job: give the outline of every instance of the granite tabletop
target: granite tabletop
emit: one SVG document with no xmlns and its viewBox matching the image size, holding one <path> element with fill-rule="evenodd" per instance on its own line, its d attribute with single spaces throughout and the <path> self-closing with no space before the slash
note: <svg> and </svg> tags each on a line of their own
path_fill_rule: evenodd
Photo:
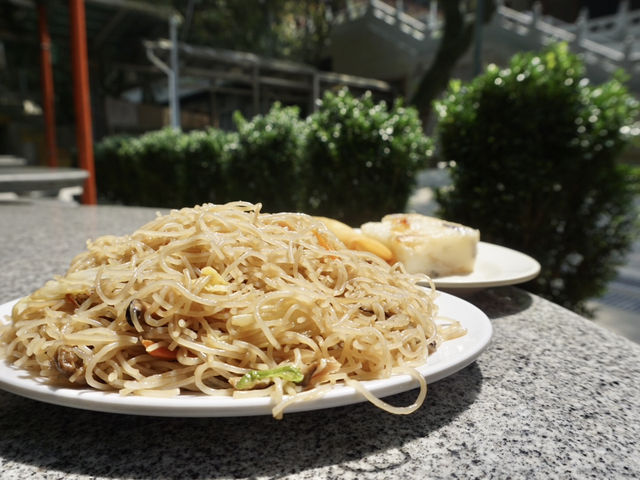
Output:
<svg viewBox="0 0 640 480">
<path fill-rule="evenodd" d="M 391 415 L 367 403 L 303 413 L 286 414 L 280 422 L 269 416 L 231 418 L 178 418 L 119 415 L 81 410 L 38 402 L 0 391 L 0 478 L 63 479 L 143 478 L 166 479 L 249 479 L 523 478 L 640 478 L 640 346 L 552 303 L 512 286 L 484 290 L 467 299 L 488 314 L 495 332 L 488 349 L 469 367 L 430 385 L 425 405 L 409 416 Z M 0 204 L 0 304 L 30 292 L 56 273 L 63 273 L 74 255 L 83 249 L 86 240 L 104 234 L 128 233 L 154 217 L 154 210 L 137 208 L 15 204 Z M 394 404 L 410 404 L 417 393 L 412 390 L 387 399 Z"/>
</svg>

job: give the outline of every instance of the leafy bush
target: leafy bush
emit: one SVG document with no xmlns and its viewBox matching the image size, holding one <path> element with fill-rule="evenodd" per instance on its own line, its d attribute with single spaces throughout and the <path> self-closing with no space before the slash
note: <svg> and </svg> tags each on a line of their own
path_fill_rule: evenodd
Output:
<svg viewBox="0 0 640 480">
<path fill-rule="evenodd" d="M 441 216 L 479 228 L 483 239 L 526 252 L 538 260 L 542 267 L 541 276 L 527 284 L 527 288 L 578 312 L 590 314 L 584 301 L 602 293 L 631 244 L 637 224 L 638 213 L 633 206 L 634 195 L 640 193 L 640 175 L 632 167 L 617 163 L 616 159 L 630 140 L 625 133 L 638 114 L 638 105 L 618 77 L 600 86 L 592 86 L 584 77 L 584 66 L 579 58 L 568 52 L 566 45 L 559 44 L 541 53 L 522 53 L 513 57 L 508 68 L 489 67 L 486 72 L 469 83 L 452 82 L 444 99 L 436 103 L 439 120 L 437 131 L 443 159 L 449 161 L 453 187 L 437 192 Z"/>
<path fill-rule="evenodd" d="M 106 138 L 95 145 L 95 155 L 96 185 L 101 200 L 110 202 L 131 203 L 132 196 L 135 195 L 135 191 L 127 181 L 130 177 L 131 167 L 126 163 L 125 156 L 122 151 L 126 144 L 133 139 L 126 135 L 117 135 Z"/>
<path fill-rule="evenodd" d="M 369 94 L 357 99 L 345 91 L 325 94 L 317 112 L 304 120 L 300 119 L 298 109 L 275 104 L 266 115 L 247 120 L 237 113 L 235 117 L 237 132 L 227 133 L 214 129 L 203 132 L 183 133 L 170 129 L 147 133 L 139 137 L 108 137 L 95 148 L 99 194 L 105 201 L 163 207 L 177 207 L 210 201 L 218 203 L 234 200 L 243 200 L 263 203 L 265 211 L 301 211 L 335 217 L 357 225 L 367 220 L 376 219 L 387 213 L 403 210 L 414 185 L 416 173 L 425 165 L 431 153 L 431 141 L 423 134 L 417 111 L 397 102 L 389 109 L 385 103 L 375 103 Z"/>
<path fill-rule="evenodd" d="M 210 129 L 203 131 L 192 131 L 183 135 L 178 145 L 181 154 L 186 180 L 179 206 L 191 206 L 208 202 L 223 203 L 229 195 L 226 177 L 226 172 L 228 159 L 227 150 L 229 143 L 229 134 L 217 129 Z"/>
<path fill-rule="evenodd" d="M 426 165 L 431 153 L 431 142 L 423 133 L 417 110 L 402 105 L 401 101 L 396 101 L 389 109 L 385 102 L 375 103 L 370 93 L 356 99 L 344 88 L 337 93 L 327 92 L 321 101 L 318 110 L 308 118 L 309 134 L 307 144 L 307 162 L 305 170 L 306 196 L 302 209 L 310 213 L 333 217 L 354 225 L 379 218 L 386 213 L 403 211 L 416 179 L 417 172 Z"/>
<path fill-rule="evenodd" d="M 295 107 L 283 107 L 277 102 L 265 116 L 259 115 L 248 121 L 237 111 L 234 118 L 238 131 L 228 149 L 229 156 L 227 174 L 228 196 L 234 200 L 246 200 L 254 203 L 262 202 L 264 211 L 276 212 L 283 211 L 297 211 L 303 186 L 299 178 L 304 154 L 305 124 L 299 117 L 299 109 Z"/>
<path fill-rule="evenodd" d="M 98 190 L 101 198 L 108 201 L 147 206 L 162 207 L 178 207 L 211 201 L 225 197 L 224 182 L 220 180 L 224 169 L 224 147 L 226 143 L 226 135 L 217 130 L 182 133 L 171 128 L 167 128 L 137 137 L 109 137 L 96 146 L 96 176 L 98 180 Z"/>
<path fill-rule="evenodd" d="M 131 188 L 137 188 L 140 201 L 142 205 L 163 207 L 172 207 L 180 202 L 180 193 L 185 189 L 186 177 L 182 163 L 183 159 L 181 144 L 182 133 L 170 128 L 158 131 L 149 133 L 135 139 L 127 145 L 124 151 L 129 157 L 133 168 L 132 175 L 136 185 Z"/>
</svg>

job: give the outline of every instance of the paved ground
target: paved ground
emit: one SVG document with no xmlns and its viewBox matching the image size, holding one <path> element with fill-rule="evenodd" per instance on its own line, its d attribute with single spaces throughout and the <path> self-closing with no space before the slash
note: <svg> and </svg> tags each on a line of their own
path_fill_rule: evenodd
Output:
<svg viewBox="0 0 640 480">
<path fill-rule="evenodd" d="M 640 344 L 640 237 L 634 245 L 633 250 L 627 258 L 627 264 L 619 269 L 617 278 L 609 284 L 607 292 L 600 298 L 594 299 L 589 303 L 596 311 L 594 322 L 606 328 L 614 331 Z M 440 171 L 429 170 L 419 176 L 419 187 L 409 201 L 408 209 L 426 214 L 433 214 L 435 207 L 432 189 L 447 184 L 448 180 L 447 175 Z"/>
<path fill-rule="evenodd" d="M 634 249 L 627 258 L 627 264 L 619 269 L 617 278 L 611 282 L 605 295 L 592 301 L 592 305 L 596 307 L 596 315 L 595 322 L 605 327 L 615 331 L 635 341 L 640 343 L 640 239 L 634 245 Z"/>
</svg>

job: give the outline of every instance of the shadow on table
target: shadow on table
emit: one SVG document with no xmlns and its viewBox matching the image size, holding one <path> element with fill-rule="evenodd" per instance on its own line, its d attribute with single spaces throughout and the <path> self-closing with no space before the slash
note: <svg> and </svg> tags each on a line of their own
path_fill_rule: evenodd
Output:
<svg viewBox="0 0 640 480">
<path fill-rule="evenodd" d="M 368 403 L 303 413 L 285 414 L 281 422 L 269 417 L 209 418 L 193 419 L 131 416 L 89 412 L 40 403 L 0 392 L 0 409 L 4 412 L 0 420 L 0 456 L 6 461 L 33 466 L 38 469 L 102 477 L 153 478 L 188 478 L 195 479 L 215 477 L 233 478 L 282 476 L 338 464 L 341 471 L 365 472 L 390 471 L 406 461 L 409 455 L 405 447 L 411 440 L 426 436 L 453 421 L 474 402 L 482 385 L 482 372 L 475 363 L 461 371 L 431 385 L 424 406 L 409 416 L 388 414 Z M 412 404 L 417 394 L 417 389 L 385 399 L 396 405 Z"/>
<path fill-rule="evenodd" d="M 510 315 L 516 314 L 529 308 L 532 302 L 532 298 L 529 293 L 521 289 L 514 287 L 499 287 L 497 288 L 491 288 L 478 293 L 466 299 L 482 310 L 490 319 L 498 318 Z"/>
</svg>

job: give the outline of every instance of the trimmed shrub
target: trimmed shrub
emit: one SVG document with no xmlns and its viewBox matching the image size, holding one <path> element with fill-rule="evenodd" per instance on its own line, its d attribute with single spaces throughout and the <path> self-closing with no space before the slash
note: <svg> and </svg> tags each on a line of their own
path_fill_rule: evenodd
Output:
<svg viewBox="0 0 640 480">
<path fill-rule="evenodd" d="M 580 59 L 569 52 L 566 45 L 560 44 L 539 53 L 522 53 L 513 57 L 508 68 L 489 67 L 486 72 L 467 84 L 452 81 L 445 98 L 435 104 L 439 119 L 437 132 L 442 159 L 449 162 L 453 186 L 437 192 L 440 216 L 479 228 L 483 239 L 523 251 L 537 259 L 543 267 L 540 276 L 524 287 L 576 311 L 589 315 L 585 301 L 602 293 L 627 252 L 636 233 L 638 213 L 632 204 L 640 189 L 638 170 L 615 161 L 631 139 L 626 133 L 638 114 L 638 105 L 619 78 L 594 87 L 584 78 L 584 67 Z"/>
<path fill-rule="evenodd" d="M 152 132 L 137 137 L 115 137 L 107 138 L 96 147 L 96 167 L 99 193 L 101 198 L 107 201 L 135 205 L 174 208 L 200 203 L 216 201 L 225 197 L 223 176 L 224 164 L 224 147 L 227 141 L 225 133 L 215 130 L 183 133 L 170 128 Z"/>
<path fill-rule="evenodd" d="M 226 178 L 226 172 L 228 160 L 226 150 L 230 142 L 228 133 L 215 129 L 209 129 L 202 131 L 192 131 L 184 135 L 178 145 L 181 153 L 186 180 L 181 198 L 181 206 L 191 206 L 208 202 L 217 203 L 224 203 L 229 196 Z"/>
<path fill-rule="evenodd" d="M 95 157 L 96 185 L 100 200 L 112 203 L 120 203 L 131 204 L 132 198 L 135 198 L 135 191 L 127 181 L 131 176 L 131 168 L 126 162 L 123 150 L 128 142 L 132 142 L 132 137 L 125 135 L 115 135 L 104 139 L 95 145 L 94 153 Z"/>
<path fill-rule="evenodd" d="M 385 102 L 375 103 L 370 92 L 359 98 L 354 97 L 344 88 L 337 93 L 327 92 L 319 104 L 318 110 L 308 118 L 307 164 L 304 172 L 307 189 L 301 209 L 309 213 L 333 217 L 355 226 L 370 220 L 377 220 L 386 213 L 403 211 L 416 181 L 417 172 L 426 166 L 431 155 L 431 141 L 424 135 L 416 108 L 406 107 L 398 100 L 389 108 Z"/>
<path fill-rule="evenodd" d="M 304 155 L 305 134 L 306 128 L 305 124 L 299 117 L 299 109 L 295 107 L 283 107 L 277 102 L 266 115 L 259 115 L 248 121 L 237 111 L 234 117 L 237 133 L 228 145 L 228 166 L 226 174 L 229 200 L 243 200 L 263 204 L 263 211 L 273 212 L 288 211 L 297 211 L 303 187 L 300 176 Z"/>
<path fill-rule="evenodd" d="M 378 219 L 386 213 L 403 211 L 414 186 L 417 172 L 425 166 L 431 154 L 431 142 L 423 133 L 416 109 L 404 107 L 399 100 L 389 108 L 384 102 L 375 103 L 369 93 L 358 99 L 344 90 L 336 94 L 326 93 L 317 111 L 305 120 L 300 119 L 298 109 L 275 104 L 266 115 L 247 120 L 239 112 L 234 116 L 238 132 L 226 133 L 216 129 L 183 133 L 169 128 L 135 137 L 109 137 L 95 147 L 100 199 L 110 202 L 160 207 L 178 207 L 207 202 L 222 203 L 235 200 L 262 202 L 264 211 L 300 211 L 334 217 L 356 225 L 368 220 Z"/>
</svg>

